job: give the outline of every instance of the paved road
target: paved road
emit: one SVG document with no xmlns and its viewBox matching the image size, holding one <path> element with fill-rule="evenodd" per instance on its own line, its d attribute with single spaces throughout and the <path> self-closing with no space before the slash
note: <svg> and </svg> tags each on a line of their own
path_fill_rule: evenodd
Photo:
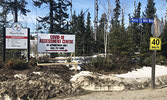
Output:
<svg viewBox="0 0 167 100">
<path fill-rule="evenodd" d="M 79 96 L 68 97 L 66 98 L 61 99 L 55 98 L 57 99 L 50 99 L 53 100 L 167 100 L 167 88 L 166 86 L 164 87 L 160 87 L 156 89 L 152 90 L 153 89 L 136 90 L 127 91 L 115 92 L 93 92 L 85 95 Z"/>
</svg>

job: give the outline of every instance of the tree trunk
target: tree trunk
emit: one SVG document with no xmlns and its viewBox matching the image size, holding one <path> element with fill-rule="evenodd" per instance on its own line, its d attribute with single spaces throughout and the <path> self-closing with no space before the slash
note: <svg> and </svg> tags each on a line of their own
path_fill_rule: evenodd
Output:
<svg viewBox="0 0 167 100">
<path fill-rule="evenodd" d="M 53 0 L 50 0 L 50 33 L 53 33 Z"/>
<path fill-rule="evenodd" d="M 15 0 L 15 5 L 14 10 L 15 14 L 14 18 L 14 22 L 18 22 L 18 18 L 17 9 L 17 0 Z"/>
<path fill-rule="evenodd" d="M 108 39 L 109 29 L 109 25 L 110 13 L 111 9 L 110 8 L 110 0 L 108 0 L 108 5 L 107 18 L 107 23 L 106 30 L 104 34 L 105 34 L 105 39 L 104 37 L 105 41 L 104 39 L 105 52 L 105 57 L 106 59 L 107 51 L 107 45 L 108 41 L 107 43 Z"/>
</svg>

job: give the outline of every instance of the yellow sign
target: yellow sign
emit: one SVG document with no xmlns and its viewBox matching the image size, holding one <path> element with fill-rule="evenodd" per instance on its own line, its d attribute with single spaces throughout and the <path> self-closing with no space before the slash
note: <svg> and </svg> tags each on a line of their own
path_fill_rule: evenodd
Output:
<svg viewBox="0 0 167 100">
<path fill-rule="evenodd" d="M 160 38 L 152 37 L 150 39 L 150 50 L 161 50 L 161 39 Z"/>
</svg>

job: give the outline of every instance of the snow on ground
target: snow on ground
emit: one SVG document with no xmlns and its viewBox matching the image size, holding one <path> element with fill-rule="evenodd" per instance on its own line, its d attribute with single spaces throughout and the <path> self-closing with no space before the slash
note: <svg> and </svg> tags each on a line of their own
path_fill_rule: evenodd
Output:
<svg viewBox="0 0 167 100">
<path fill-rule="evenodd" d="M 134 71 L 123 74 L 116 74 L 114 75 L 118 77 L 129 78 L 151 78 L 151 76 L 152 68 L 150 67 L 146 67 L 144 66 L 143 68 L 135 70 Z M 167 75 L 167 66 L 157 65 L 156 64 L 155 73 L 155 77 L 166 75 Z"/>
<path fill-rule="evenodd" d="M 72 70 L 75 70 L 75 66 L 73 64 L 71 68 L 68 69 Z M 77 70 L 81 70 L 81 68 L 78 64 L 77 69 Z"/>
<path fill-rule="evenodd" d="M 72 77 L 70 80 L 71 81 L 75 81 L 78 77 L 83 76 L 88 76 L 92 75 L 92 72 L 86 71 L 81 71 L 81 72 L 73 76 Z"/>
<path fill-rule="evenodd" d="M 112 74 L 117 77 L 130 78 L 151 78 L 151 75 L 152 69 L 153 68 L 149 67 L 144 66 L 143 68 L 134 70 L 130 72 L 123 74 Z M 167 75 L 167 66 L 157 65 L 156 64 L 155 75 L 156 77 L 160 76 Z M 75 81 L 78 77 L 83 76 L 90 76 L 94 73 L 87 71 L 81 71 L 81 72 L 73 76 L 72 75 L 71 81 Z"/>
</svg>

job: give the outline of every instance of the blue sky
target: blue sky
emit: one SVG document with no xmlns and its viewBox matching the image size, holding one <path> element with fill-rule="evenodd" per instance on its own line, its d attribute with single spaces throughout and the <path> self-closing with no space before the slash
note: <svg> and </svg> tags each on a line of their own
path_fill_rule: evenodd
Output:
<svg viewBox="0 0 167 100">
<path fill-rule="evenodd" d="M 19 21 L 24 25 L 22 26 L 31 28 L 31 32 L 34 32 L 36 27 L 36 22 L 37 24 L 36 18 L 39 16 L 46 16 L 44 15 L 48 14 L 48 6 L 45 5 L 40 8 L 40 9 L 36 7 L 33 6 L 32 0 L 25 0 L 29 3 L 26 7 L 32 11 L 26 15 L 28 16 L 19 16 Z M 76 11 L 77 14 L 79 14 L 81 10 L 86 11 L 88 9 L 90 10 L 88 10 L 91 14 L 91 19 L 93 23 L 94 17 L 94 0 L 73 0 L 73 11 Z M 125 13 L 125 25 L 128 25 L 128 14 L 130 13 L 132 15 L 134 11 L 134 0 L 120 0 L 121 4 L 121 7 L 124 9 Z M 157 14 L 159 18 L 164 17 L 165 14 L 166 4 L 165 0 L 154 0 L 155 4 L 156 2 L 155 6 L 157 10 L 156 14 Z M 107 7 L 107 3 L 105 2 L 108 0 L 99 0 L 99 13 L 98 17 L 100 20 L 101 14 L 105 12 L 104 7 Z M 147 0 L 136 0 L 136 5 L 140 2 L 142 3 L 142 7 L 141 11 L 144 11 L 147 3 Z M 114 9 L 115 7 L 115 0 L 111 0 L 111 8 Z M 11 19 L 13 18 L 11 17 L 10 17 Z M 86 14 L 85 17 L 86 19 Z"/>
</svg>

